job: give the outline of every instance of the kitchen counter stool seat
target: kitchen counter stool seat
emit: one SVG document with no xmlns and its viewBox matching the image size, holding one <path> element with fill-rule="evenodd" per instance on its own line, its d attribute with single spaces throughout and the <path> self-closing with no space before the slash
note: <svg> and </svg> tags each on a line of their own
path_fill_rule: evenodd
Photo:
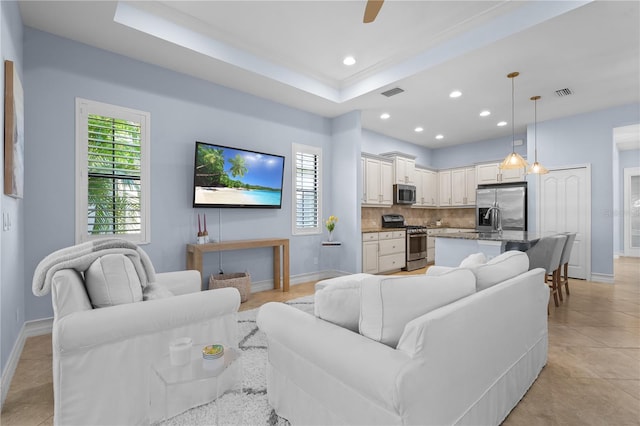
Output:
<svg viewBox="0 0 640 426">
<path fill-rule="evenodd" d="M 554 299 L 555 307 L 559 306 L 559 301 L 562 301 L 562 295 L 559 289 L 560 271 L 560 262 L 567 235 L 559 234 L 541 238 L 533 247 L 526 251 L 529 258 L 529 269 L 542 268 L 546 270 L 545 278 L 545 282 L 549 285 L 551 293 Z"/>
<path fill-rule="evenodd" d="M 576 233 L 566 233 L 567 238 L 562 252 L 559 269 L 559 291 L 561 298 L 562 292 L 562 287 L 564 284 L 567 297 L 570 294 L 568 285 L 569 281 L 568 272 L 568 268 L 572 250 L 576 237 Z"/>
</svg>

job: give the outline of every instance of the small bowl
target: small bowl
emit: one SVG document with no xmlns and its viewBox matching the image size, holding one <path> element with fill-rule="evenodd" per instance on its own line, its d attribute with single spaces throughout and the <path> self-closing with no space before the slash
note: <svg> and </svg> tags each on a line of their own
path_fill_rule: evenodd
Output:
<svg viewBox="0 0 640 426">
<path fill-rule="evenodd" d="M 224 345 L 215 344 L 214 345 L 210 345 L 203 347 L 202 352 L 202 358 L 209 360 L 218 359 L 224 355 Z"/>
</svg>

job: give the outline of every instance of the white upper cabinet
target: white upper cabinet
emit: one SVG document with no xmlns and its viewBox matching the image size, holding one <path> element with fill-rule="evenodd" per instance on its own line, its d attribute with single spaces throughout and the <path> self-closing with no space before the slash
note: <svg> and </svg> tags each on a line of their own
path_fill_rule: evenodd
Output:
<svg viewBox="0 0 640 426">
<path fill-rule="evenodd" d="M 393 162 L 394 184 L 398 184 L 417 185 L 417 176 L 415 164 L 415 157 L 408 154 L 404 154 L 399 152 L 391 152 L 380 154 L 382 156 L 390 158 Z"/>
<path fill-rule="evenodd" d="M 370 157 L 363 157 L 363 204 L 374 206 L 391 206 L 393 202 L 393 163 L 389 160 Z"/>
<path fill-rule="evenodd" d="M 439 189 L 438 194 L 438 206 L 451 206 L 452 204 L 451 184 L 452 180 L 452 175 L 451 170 L 443 170 L 438 172 Z"/>
<path fill-rule="evenodd" d="M 475 205 L 476 185 L 476 172 L 475 167 L 465 167 L 451 170 L 451 206 L 464 206 Z"/>
<path fill-rule="evenodd" d="M 415 159 L 405 158 L 397 156 L 394 160 L 395 170 L 395 183 L 401 184 L 416 185 Z"/>
<path fill-rule="evenodd" d="M 437 206 L 438 182 L 438 174 L 436 171 L 425 169 L 417 168 L 415 169 L 416 183 L 416 202 L 412 207 L 433 207 Z"/>
<path fill-rule="evenodd" d="M 501 170 L 499 167 L 500 163 L 488 163 L 486 164 L 478 164 L 476 167 L 476 179 L 478 185 L 483 184 L 505 183 L 510 182 L 519 182 L 525 180 L 525 169 L 509 169 Z"/>
</svg>

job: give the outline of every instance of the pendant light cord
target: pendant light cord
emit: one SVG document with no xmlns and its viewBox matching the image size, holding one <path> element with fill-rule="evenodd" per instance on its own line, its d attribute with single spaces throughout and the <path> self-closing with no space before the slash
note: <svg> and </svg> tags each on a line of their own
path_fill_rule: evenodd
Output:
<svg viewBox="0 0 640 426">
<path fill-rule="evenodd" d="M 537 97 L 534 97 L 534 145 L 535 163 L 537 163 L 537 112 Z"/>
<path fill-rule="evenodd" d="M 516 74 L 515 76 L 511 78 L 512 84 L 512 152 L 515 153 L 515 135 L 514 108 L 515 101 L 513 100 L 515 99 L 514 94 L 514 78 L 518 75 Z"/>
</svg>

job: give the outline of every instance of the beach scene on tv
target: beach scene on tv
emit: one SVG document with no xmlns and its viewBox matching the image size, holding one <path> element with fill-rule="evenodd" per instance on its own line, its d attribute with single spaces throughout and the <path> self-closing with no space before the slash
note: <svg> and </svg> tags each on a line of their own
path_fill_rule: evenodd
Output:
<svg viewBox="0 0 640 426">
<path fill-rule="evenodd" d="M 198 143 L 196 147 L 196 152 L 194 182 L 194 205 L 211 205 L 280 207 L 281 203 L 284 157 L 277 156 L 213 145 Z"/>
</svg>

